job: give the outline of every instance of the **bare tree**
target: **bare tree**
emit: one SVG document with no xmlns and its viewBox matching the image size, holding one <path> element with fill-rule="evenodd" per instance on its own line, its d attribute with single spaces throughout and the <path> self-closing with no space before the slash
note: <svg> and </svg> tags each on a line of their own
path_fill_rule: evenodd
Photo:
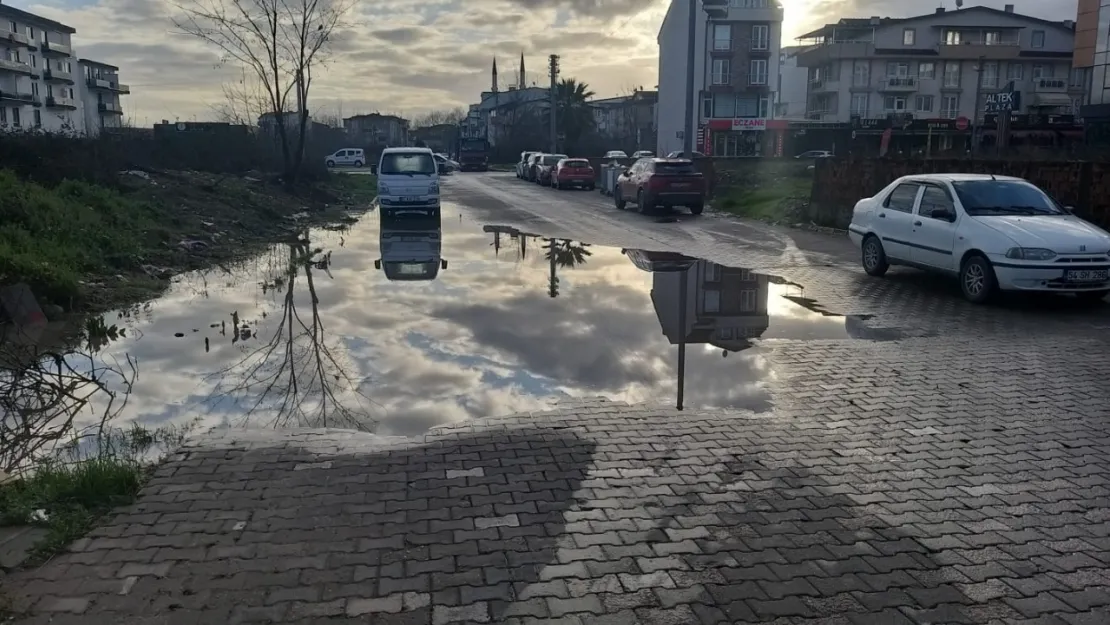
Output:
<svg viewBox="0 0 1110 625">
<path fill-rule="evenodd" d="M 231 124 L 254 127 L 267 108 L 267 98 L 258 80 L 253 74 L 248 76 L 244 68 L 241 79 L 236 83 L 225 84 L 222 89 L 224 101 L 211 106 L 217 120 Z"/>
<path fill-rule="evenodd" d="M 197 38 L 222 50 L 224 62 L 237 62 L 254 75 L 262 89 L 267 112 L 275 116 L 275 130 L 281 147 L 286 185 L 295 184 L 303 162 L 308 116 L 307 104 L 314 70 L 326 62 L 332 36 L 354 0 L 185 0 L 178 7 L 182 13 L 174 21 L 175 26 L 183 33 Z M 296 123 L 289 127 L 288 112 L 296 113 Z"/>
<path fill-rule="evenodd" d="M 456 125 L 467 117 L 467 111 L 462 107 L 458 107 L 448 110 L 439 110 L 431 111 L 415 118 L 412 124 L 414 128 L 420 128 L 434 126 L 442 124 L 449 124 Z"/>
</svg>

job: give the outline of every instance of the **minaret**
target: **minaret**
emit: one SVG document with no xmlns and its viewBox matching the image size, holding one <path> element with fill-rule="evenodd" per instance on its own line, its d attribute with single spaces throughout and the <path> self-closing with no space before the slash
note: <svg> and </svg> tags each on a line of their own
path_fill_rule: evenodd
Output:
<svg viewBox="0 0 1110 625">
<path fill-rule="evenodd" d="M 497 93 L 499 89 L 498 88 L 498 72 L 497 68 L 496 57 L 494 57 L 492 65 L 492 92 Z"/>
<path fill-rule="evenodd" d="M 522 90 L 527 88 L 526 78 L 525 65 L 524 53 L 522 51 L 520 61 L 520 65 L 518 83 L 518 89 Z"/>
</svg>

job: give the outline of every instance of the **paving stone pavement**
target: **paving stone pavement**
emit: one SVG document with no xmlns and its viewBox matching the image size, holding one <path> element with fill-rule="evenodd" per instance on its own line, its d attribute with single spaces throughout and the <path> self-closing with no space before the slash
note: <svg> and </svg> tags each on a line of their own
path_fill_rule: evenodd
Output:
<svg viewBox="0 0 1110 625">
<path fill-rule="evenodd" d="M 1013 623 L 1070 624 L 1110 622 L 1110 500 L 1106 461 L 1110 437 L 1096 411 L 1058 416 L 986 411 L 971 417 L 966 408 L 890 407 L 900 399 L 881 390 L 870 400 L 888 407 L 845 416 L 831 409 L 772 416 L 725 412 L 682 412 L 596 400 L 566 405 L 549 413 L 490 419 L 444 428 L 413 440 L 322 430 L 263 431 L 219 430 L 195 441 L 160 467 L 136 504 L 121 512 L 68 553 L 11 580 L 6 591 L 32 613 L 18 623 L 581 623 L 684 623 L 868 624 Z"/>
</svg>

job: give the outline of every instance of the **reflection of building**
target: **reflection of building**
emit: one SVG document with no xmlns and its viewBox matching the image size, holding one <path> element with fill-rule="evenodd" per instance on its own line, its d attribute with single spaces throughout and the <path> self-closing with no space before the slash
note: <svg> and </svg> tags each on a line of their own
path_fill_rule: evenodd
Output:
<svg viewBox="0 0 1110 625">
<path fill-rule="evenodd" d="M 440 219 L 391 219 L 381 215 L 379 239 L 381 258 L 375 262 L 375 268 L 383 270 L 388 280 L 407 281 L 425 281 L 437 279 L 439 269 L 447 269 L 447 261 L 442 259 L 442 237 Z"/>
<path fill-rule="evenodd" d="M 768 306 L 769 287 L 768 277 L 746 269 L 730 268 L 699 259 L 687 272 L 673 271 L 653 273 L 652 301 L 664 333 L 672 344 L 687 343 L 700 343 L 711 344 L 729 351 L 738 351 L 749 347 L 748 339 L 758 338 L 769 326 Z M 685 272 L 687 283 L 685 302 L 685 329 L 681 327 L 682 278 Z"/>
</svg>

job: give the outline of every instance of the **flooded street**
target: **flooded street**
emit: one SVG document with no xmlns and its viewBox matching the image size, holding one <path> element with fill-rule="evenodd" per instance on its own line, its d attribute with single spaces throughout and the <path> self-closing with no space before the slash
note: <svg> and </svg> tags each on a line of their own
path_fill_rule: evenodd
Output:
<svg viewBox="0 0 1110 625">
<path fill-rule="evenodd" d="M 135 364 L 129 393 L 119 382 L 107 384 L 119 391 L 117 425 L 133 421 L 149 426 L 189 423 L 257 427 L 303 426 L 349 428 L 390 435 L 417 434 L 432 426 L 478 417 L 544 410 L 561 400 L 600 396 L 618 401 L 677 404 L 681 369 L 684 407 L 769 410 L 775 371 L 765 354 L 765 345 L 778 339 L 842 340 L 895 338 L 867 327 L 865 320 L 819 313 L 799 287 L 770 276 L 677 255 L 597 246 L 472 220 L 462 207 L 447 203 L 440 223 L 382 224 L 374 211 L 346 230 L 317 230 L 295 245 L 279 245 L 248 264 L 181 276 L 164 297 L 134 310 L 105 315 L 104 324 L 125 330 L 94 353 L 94 361 L 110 370 Z"/>
</svg>

